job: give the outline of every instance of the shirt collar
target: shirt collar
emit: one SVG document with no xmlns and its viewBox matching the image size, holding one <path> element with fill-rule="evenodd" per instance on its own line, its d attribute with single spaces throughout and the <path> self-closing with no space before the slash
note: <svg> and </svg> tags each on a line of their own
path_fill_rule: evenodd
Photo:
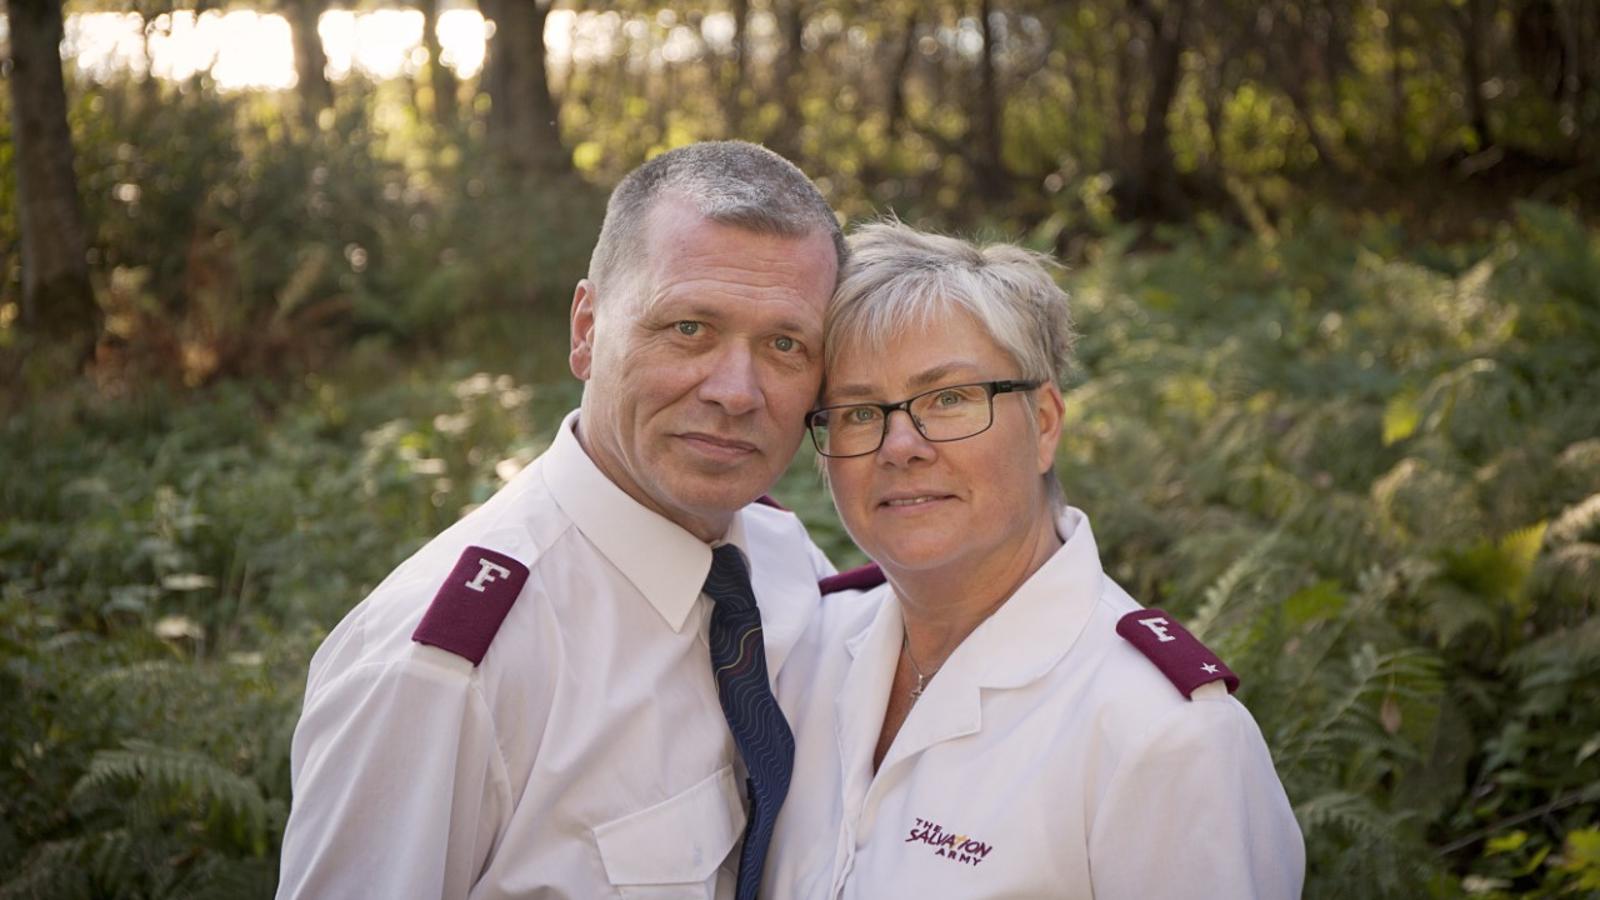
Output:
<svg viewBox="0 0 1600 900">
<path fill-rule="evenodd" d="M 987 687 L 1019 687 L 1038 679 L 1055 666 L 1080 636 L 1101 594 L 1104 578 L 1095 541 L 1086 515 L 1075 507 L 1065 507 L 1056 519 L 1056 529 L 1064 544 L 1022 586 L 964 641 L 941 669 L 972 674 L 961 676 Z M 901 619 L 897 598 L 880 611 L 872 625 L 847 641 L 846 648 L 854 658 L 871 644 L 880 653 L 894 652 L 900 640 Z"/>
<path fill-rule="evenodd" d="M 579 443 L 575 433 L 578 415 L 575 410 L 565 418 L 542 464 L 546 486 L 556 502 L 588 540 L 604 555 L 651 604 L 673 630 L 681 632 L 700 594 L 711 565 L 711 547 L 686 530 L 632 498 L 599 470 Z M 724 542 L 737 544 L 749 559 L 737 515 Z"/>
</svg>

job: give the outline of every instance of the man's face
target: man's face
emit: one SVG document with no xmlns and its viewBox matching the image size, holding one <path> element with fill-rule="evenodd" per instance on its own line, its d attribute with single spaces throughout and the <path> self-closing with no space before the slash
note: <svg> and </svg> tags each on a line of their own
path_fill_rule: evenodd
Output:
<svg viewBox="0 0 1600 900">
<path fill-rule="evenodd" d="M 805 414 L 815 400 L 821 377 L 823 315 L 834 284 L 837 262 L 832 237 L 820 231 L 800 239 L 760 234 L 705 220 L 685 201 L 666 196 L 654 205 L 645 232 L 646 252 L 627 275 L 612 279 L 602 297 L 590 281 L 581 281 L 574 295 L 570 362 L 573 373 L 586 383 L 579 422 L 580 440 L 598 467 L 630 496 L 708 541 L 722 536 L 734 512 L 765 492 L 787 467 L 803 434 Z"/>
</svg>

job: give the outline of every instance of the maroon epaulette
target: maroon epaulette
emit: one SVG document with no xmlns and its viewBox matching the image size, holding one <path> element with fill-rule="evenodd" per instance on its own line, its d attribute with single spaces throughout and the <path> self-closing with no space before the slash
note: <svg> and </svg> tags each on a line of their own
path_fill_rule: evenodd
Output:
<svg viewBox="0 0 1600 900">
<path fill-rule="evenodd" d="M 754 500 L 755 503 L 767 506 L 785 512 L 790 511 L 769 495 L 763 495 Z"/>
<path fill-rule="evenodd" d="M 524 564 L 502 553 L 475 546 L 468 546 L 438 592 L 412 635 L 412 641 L 438 647 L 468 660 L 477 666 L 481 661 L 528 578 L 529 570 Z"/>
<path fill-rule="evenodd" d="M 1223 662 L 1180 624 L 1176 619 L 1160 609 L 1152 608 L 1128 613 L 1117 622 L 1116 631 L 1148 657 L 1185 697 L 1191 699 L 1194 690 L 1204 684 L 1218 680 L 1224 681 L 1230 694 L 1238 689 L 1240 680 Z"/>
<path fill-rule="evenodd" d="M 818 584 L 820 594 L 826 594 L 846 590 L 864 590 L 876 587 L 884 583 L 886 579 L 882 571 L 876 563 L 869 563 L 862 566 L 821 579 Z"/>
</svg>

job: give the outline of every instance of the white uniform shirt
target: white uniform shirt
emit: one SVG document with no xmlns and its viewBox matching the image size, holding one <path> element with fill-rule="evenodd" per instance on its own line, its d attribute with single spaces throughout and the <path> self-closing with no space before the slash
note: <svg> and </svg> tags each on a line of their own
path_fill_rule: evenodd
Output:
<svg viewBox="0 0 1600 900">
<path fill-rule="evenodd" d="M 1305 852 L 1298 827 L 1259 730 L 1247 710 L 1214 681 L 1185 698 L 1144 654 L 1115 633 L 1116 622 L 1141 607 L 1103 573 L 1087 518 L 1070 508 L 1057 521 L 1065 545 L 953 653 L 929 683 L 874 775 L 872 760 L 902 643 L 902 612 L 887 584 L 869 592 L 830 595 L 777 682 L 798 741 L 795 779 L 777 825 L 765 879 L 769 896 L 780 898 L 1185 898 L 1224 900 L 1299 897 Z"/>
<path fill-rule="evenodd" d="M 745 815 L 738 755 L 718 701 L 706 637 L 711 601 L 700 593 L 712 556 L 707 544 L 628 497 L 596 469 L 573 435 L 574 413 L 564 423 L 551 448 L 492 498 L 402 564 L 332 632 L 312 660 L 303 713 L 292 744 L 293 804 L 283 848 L 279 897 L 475 898 L 730 897 Z M 769 673 L 775 677 L 817 608 L 816 580 L 830 569 L 793 514 L 754 505 L 739 513 L 727 539 L 746 552 L 762 612 Z M 442 583 L 469 544 L 505 553 L 532 570 L 480 665 L 436 647 L 413 642 L 410 636 Z"/>
</svg>

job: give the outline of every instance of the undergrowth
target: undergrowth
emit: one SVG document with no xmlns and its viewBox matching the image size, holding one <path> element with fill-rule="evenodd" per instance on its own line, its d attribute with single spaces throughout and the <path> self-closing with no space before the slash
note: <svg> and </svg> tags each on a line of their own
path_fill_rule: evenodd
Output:
<svg viewBox="0 0 1600 900">
<path fill-rule="evenodd" d="M 1268 240 L 1211 225 L 1165 236 L 1169 251 L 1132 253 L 1114 236 L 1069 280 L 1084 340 L 1058 469 L 1070 501 L 1090 513 L 1109 571 L 1143 602 L 1176 612 L 1239 672 L 1309 842 L 1308 897 L 1569 897 L 1600 891 L 1600 625 L 1600 241 L 1569 216 L 1530 206 L 1493 241 L 1472 247 L 1407 247 L 1393 230 L 1310 218 Z M 287 750 L 310 653 L 335 622 L 409 552 L 491 493 L 543 448 L 578 386 L 547 377 L 566 350 L 559 329 L 530 327 L 477 356 L 425 363 L 397 377 L 360 362 L 300 381 L 224 380 L 193 393 L 157 388 L 107 398 L 84 386 L 34 404 L 0 426 L 0 805 L 0 896 L 165 897 L 270 896 L 288 797 Z M 841 530 L 806 451 L 774 492 L 807 520 L 816 539 L 842 567 L 860 558 Z"/>
</svg>

